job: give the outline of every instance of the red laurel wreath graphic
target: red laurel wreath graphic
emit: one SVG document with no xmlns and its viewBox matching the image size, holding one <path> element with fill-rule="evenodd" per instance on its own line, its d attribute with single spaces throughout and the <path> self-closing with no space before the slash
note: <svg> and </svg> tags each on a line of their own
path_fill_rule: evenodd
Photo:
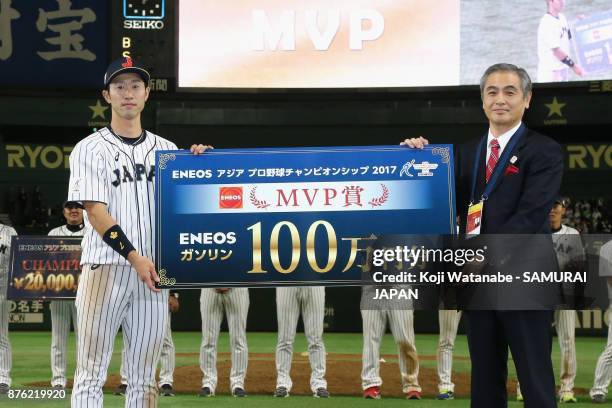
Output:
<svg viewBox="0 0 612 408">
<path fill-rule="evenodd" d="M 369 203 L 372 207 L 376 207 L 381 206 L 388 200 L 389 196 L 389 191 L 387 187 L 383 184 L 381 184 L 382 190 L 383 192 L 381 196 L 373 199 L 369 201 Z"/>
<path fill-rule="evenodd" d="M 250 201 L 253 205 L 259 209 L 263 209 L 269 207 L 270 205 L 264 200 L 259 200 L 257 199 L 255 194 L 257 187 L 253 187 L 249 195 Z"/>
</svg>

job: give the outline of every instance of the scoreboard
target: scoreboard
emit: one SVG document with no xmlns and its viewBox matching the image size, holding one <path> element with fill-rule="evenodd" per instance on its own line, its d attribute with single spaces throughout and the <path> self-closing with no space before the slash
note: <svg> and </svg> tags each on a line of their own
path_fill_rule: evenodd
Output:
<svg viewBox="0 0 612 408">
<path fill-rule="evenodd" d="M 174 92 L 176 83 L 175 52 L 175 1 L 157 0 L 120 0 L 111 2 L 111 60 L 124 56 L 129 56 L 137 60 L 149 69 L 152 78 L 150 84 L 152 91 L 163 92 Z"/>
</svg>

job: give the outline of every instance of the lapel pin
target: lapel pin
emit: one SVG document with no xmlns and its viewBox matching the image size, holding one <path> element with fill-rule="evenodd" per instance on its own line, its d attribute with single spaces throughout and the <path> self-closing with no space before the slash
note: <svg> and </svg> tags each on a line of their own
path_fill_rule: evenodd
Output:
<svg viewBox="0 0 612 408">
<path fill-rule="evenodd" d="M 510 160 L 511 165 L 512 164 L 515 164 L 518 159 L 517 156 L 512 156 Z"/>
</svg>

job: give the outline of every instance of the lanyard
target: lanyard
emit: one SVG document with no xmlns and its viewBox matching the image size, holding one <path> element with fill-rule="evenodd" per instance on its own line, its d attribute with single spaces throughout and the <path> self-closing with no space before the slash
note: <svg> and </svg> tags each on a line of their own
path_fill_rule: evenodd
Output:
<svg viewBox="0 0 612 408">
<path fill-rule="evenodd" d="M 504 150 L 488 182 L 486 183 L 485 190 L 482 195 L 481 201 L 487 200 L 489 196 L 494 189 L 497 181 L 502 173 L 514 148 L 522 137 L 526 131 L 526 126 L 522 123 L 513 135 Z M 473 205 L 479 166 L 479 162 L 481 154 L 487 139 L 487 135 L 485 135 L 479 144 L 474 162 L 474 168 L 472 180 L 472 187 L 470 199 L 470 203 Z"/>
</svg>

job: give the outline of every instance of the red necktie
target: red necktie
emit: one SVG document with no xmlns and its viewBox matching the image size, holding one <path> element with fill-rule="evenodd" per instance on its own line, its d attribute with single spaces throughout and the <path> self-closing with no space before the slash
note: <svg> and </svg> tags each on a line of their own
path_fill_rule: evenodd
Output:
<svg viewBox="0 0 612 408">
<path fill-rule="evenodd" d="M 487 162 L 486 171 L 486 181 L 488 182 L 494 170 L 499 158 L 499 152 L 500 146 L 497 140 L 493 139 L 489 144 L 491 151 L 489 158 Z"/>
</svg>

